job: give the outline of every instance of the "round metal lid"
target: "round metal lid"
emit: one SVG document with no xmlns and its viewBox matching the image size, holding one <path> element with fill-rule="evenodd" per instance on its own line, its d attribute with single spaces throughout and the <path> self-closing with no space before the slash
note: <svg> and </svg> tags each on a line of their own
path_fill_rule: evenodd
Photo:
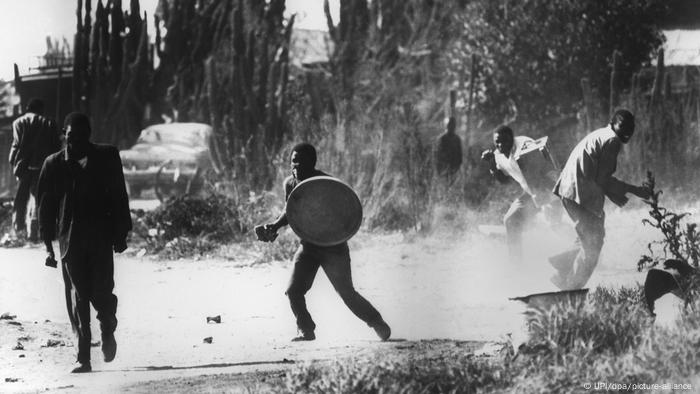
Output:
<svg viewBox="0 0 700 394">
<path fill-rule="evenodd" d="M 331 246 L 345 242 L 357 233 L 361 225 L 362 219 L 362 206 L 357 194 L 346 184 L 335 178 L 327 176 L 319 176 L 307 179 L 298 184 L 291 192 L 287 201 L 285 210 L 288 222 L 293 231 L 304 241 L 321 246 Z"/>
</svg>

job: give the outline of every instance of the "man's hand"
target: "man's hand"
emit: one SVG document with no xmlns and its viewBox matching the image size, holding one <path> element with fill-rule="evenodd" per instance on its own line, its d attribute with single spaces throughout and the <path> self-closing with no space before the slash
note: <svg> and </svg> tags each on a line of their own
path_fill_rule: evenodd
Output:
<svg viewBox="0 0 700 394">
<path fill-rule="evenodd" d="M 120 253 L 126 250 L 127 248 L 127 244 L 126 239 L 122 239 L 124 240 L 117 241 L 114 245 L 113 248 L 114 252 L 119 253 Z"/>
<path fill-rule="evenodd" d="M 45 262 L 45 266 L 56 268 L 57 266 L 57 262 L 55 259 L 55 254 L 54 252 L 52 243 L 49 241 L 45 241 L 45 244 L 47 256 Z"/>
<path fill-rule="evenodd" d="M 633 186 L 630 192 L 640 198 L 646 200 L 652 197 L 652 191 L 648 184 L 644 184 L 640 186 Z"/>
<path fill-rule="evenodd" d="M 489 162 L 495 160 L 494 150 L 488 149 L 483 151 L 481 156 L 481 160 Z"/>
<path fill-rule="evenodd" d="M 279 226 L 274 223 L 269 224 L 261 225 L 255 227 L 255 232 L 257 237 L 259 241 L 268 242 L 273 242 L 277 238 Z"/>
</svg>

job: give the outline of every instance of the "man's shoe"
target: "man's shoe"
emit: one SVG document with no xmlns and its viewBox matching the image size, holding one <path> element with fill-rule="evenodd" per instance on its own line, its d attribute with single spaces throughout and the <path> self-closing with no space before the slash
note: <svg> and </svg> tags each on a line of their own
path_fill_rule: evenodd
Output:
<svg viewBox="0 0 700 394">
<path fill-rule="evenodd" d="M 102 350 L 105 362 L 109 362 L 113 361 L 116 355 L 117 345 L 113 332 L 107 333 L 102 333 Z"/>
<path fill-rule="evenodd" d="M 372 325 L 372 327 L 378 336 L 382 341 L 384 341 L 388 340 L 391 335 L 391 330 L 389 326 L 384 320 L 380 320 L 380 321 Z"/>
<path fill-rule="evenodd" d="M 302 331 L 300 336 L 295 337 L 291 340 L 292 342 L 307 341 L 312 341 L 316 339 L 315 334 L 313 331 L 304 332 Z"/>
<path fill-rule="evenodd" d="M 90 362 L 85 362 L 87 363 L 79 363 L 79 366 L 75 368 L 70 372 L 72 373 L 87 373 L 92 371 L 91 365 Z"/>
</svg>

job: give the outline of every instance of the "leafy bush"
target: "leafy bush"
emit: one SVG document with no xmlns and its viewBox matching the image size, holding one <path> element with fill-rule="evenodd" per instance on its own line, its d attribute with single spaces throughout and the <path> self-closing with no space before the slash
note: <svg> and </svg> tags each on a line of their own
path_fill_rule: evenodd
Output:
<svg viewBox="0 0 700 394">
<path fill-rule="evenodd" d="M 663 234 L 663 240 L 649 243 L 648 247 L 649 253 L 642 256 L 638 262 L 638 267 L 640 271 L 646 267 L 650 268 L 669 258 L 679 259 L 695 268 L 700 268 L 700 234 L 697 229 L 697 224 L 685 222 L 690 213 L 677 213 L 659 205 L 659 198 L 663 191 L 655 189 L 655 179 L 651 172 L 647 172 L 647 179 L 646 184 L 651 188 L 652 194 L 650 200 L 645 202 L 650 206 L 649 215 L 651 219 L 643 219 L 643 223 L 658 229 Z"/>
<path fill-rule="evenodd" d="M 249 193 L 245 199 L 232 192 L 226 193 L 213 189 L 204 197 L 185 195 L 170 198 L 153 211 L 136 213 L 134 233 L 146 242 L 147 251 L 157 253 L 166 258 L 187 257 L 209 253 L 223 244 L 250 239 L 253 227 L 270 219 L 276 212 L 272 209 L 274 196 L 269 193 Z"/>
<path fill-rule="evenodd" d="M 157 230 L 160 238 L 167 241 L 183 236 L 196 237 L 206 235 L 215 240 L 224 240 L 233 238 L 240 228 L 240 222 L 234 199 L 222 195 L 212 194 L 204 198 L 195 197 L 187 195 L 174 197 L 168 200 L 145 217 L 145 224 Z"/>
</svg>

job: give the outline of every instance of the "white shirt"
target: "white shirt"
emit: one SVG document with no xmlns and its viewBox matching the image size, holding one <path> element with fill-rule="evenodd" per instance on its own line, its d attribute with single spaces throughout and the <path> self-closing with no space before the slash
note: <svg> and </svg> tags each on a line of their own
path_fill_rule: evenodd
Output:
<svg viewBox="0 0 700 394">
<path fill-rule="evenodd" d="M 514 137 L 513 146 L 508 157 L 507 158 L 504 154 L 497 150 L 494 151 L 494 156 L 496 164 L 496 168 L 512 178 L 521 186 L 524 191 L 534 197 L 534 194 L 527 182 L 517 161 L 520 156 L 520 153 L 524 144 L 528 142 L 533 142 L 534 140 L 525 136 Z"/>
</svg>

